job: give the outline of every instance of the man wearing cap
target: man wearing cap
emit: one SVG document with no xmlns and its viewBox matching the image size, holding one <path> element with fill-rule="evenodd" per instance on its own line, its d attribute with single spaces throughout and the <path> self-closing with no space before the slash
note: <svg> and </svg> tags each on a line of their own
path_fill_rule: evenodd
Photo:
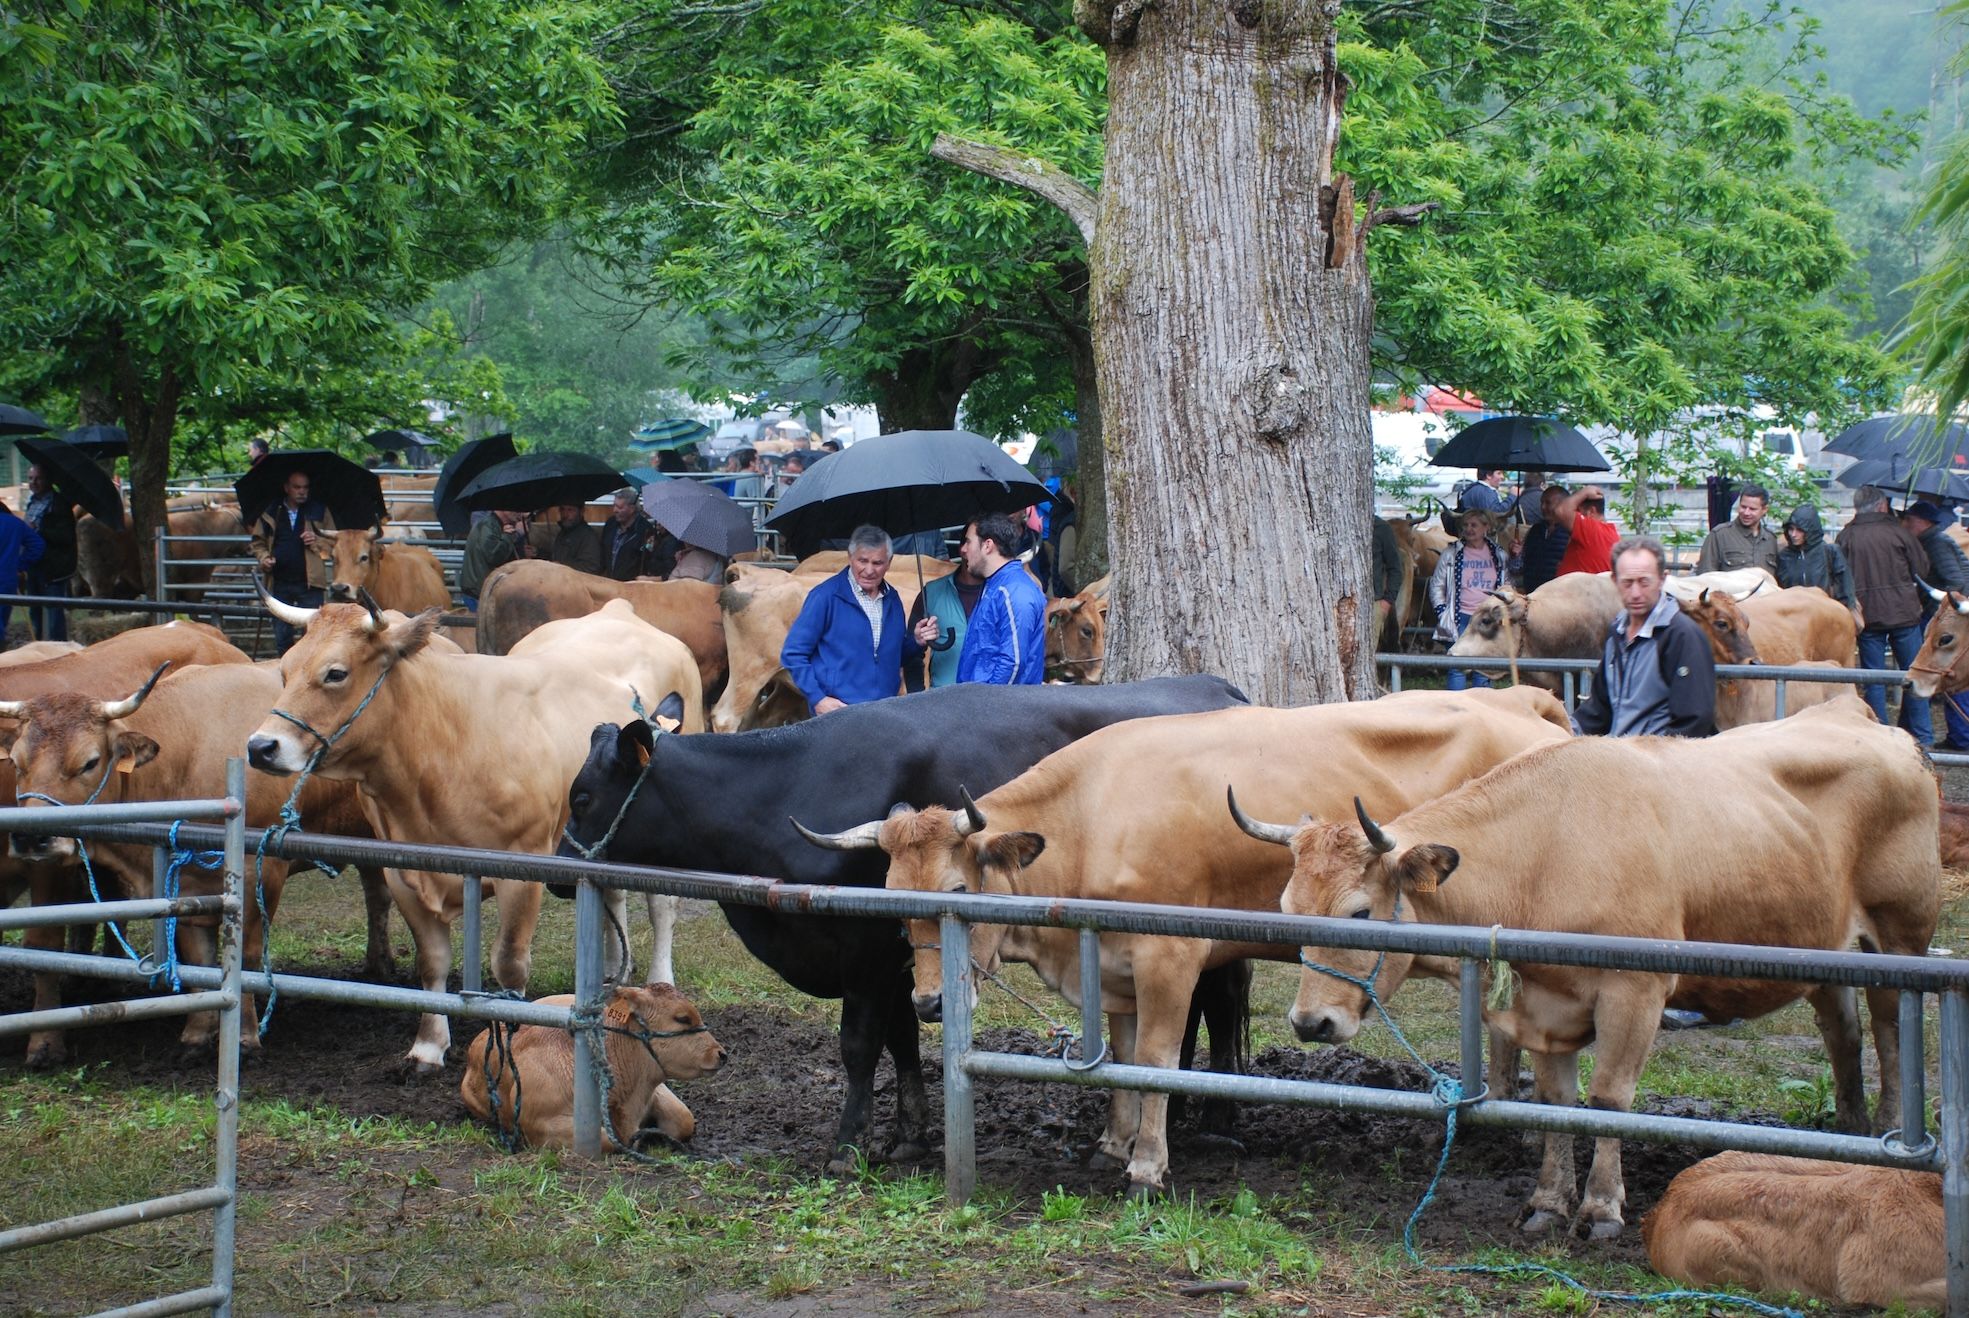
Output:
<svg viewBox="0 0 1969 1318">
<path fill-rule="evenodd" d="M 1777 537 L 1763 522 L 1768 503 L 1768 492 L 1759 485 L 1746 485 L 1739 491 L 1735 518 L 1711 530 L 1704 542 L 1695 569 L 1697 573 L 1755 568 L 1760 568 L 1776 575 L 1780 546 Z"/>
<path fill-rule="evenodd" d="M 1945 531 L 1956 519 L 1952 510 L 1945 510 L 1930 500 L 1916 500 L 1903 510 L 1900 521 L 1920 542 L 1929 559 L 1929 571 L 1923 580 L 1934 589 L 1969 595 L 1969 560 L 1958 545 Z M 1961 753 L 1969 750 L 1969 713 L 1962 708 L 1954 694 L 1940 697 L 1947 729 L 1946 739 L 1935 749 Z M 1921 595 L 1923 629 L 1940 606 L 1925 590 Z"/>
</svg>

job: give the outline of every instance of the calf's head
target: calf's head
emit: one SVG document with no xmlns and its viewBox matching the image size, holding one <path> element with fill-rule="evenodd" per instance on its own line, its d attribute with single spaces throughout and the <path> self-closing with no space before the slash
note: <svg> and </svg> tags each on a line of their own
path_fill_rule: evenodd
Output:
<svg viewBox="0 0 1969 1318">
<path fill-rule="evenodd" d="M 613 1072 L 619 1076 L 634 1076 L 645 1070 L 637 1054 L 655 1063 L 658 1073 L 651 1078 L 654 1082 L 690 1080 L 715 1072 L 725 1064 L 730 1055 L 706 1027 L 696 1006 L 672 984 L 662 983 L 647 986 L 618 988 L 604 1010 L 603 1023 L 609 1035 L 607 1047 Z"/>
<path fill-rule="evenodd" d="M 1356 797 L 1357 825 L 1305 822 L 1295 826 L 1253 821 L 1238 809 L 1233 792 L 1229 802 L 1234 819 L 1249 836 L 1292 848 L 1295 869 L 1279 903 L 1286 914 L 1358 919 L 1400 920 L 1410 894 L 1432 893 L 1457 868 L 1460 858 L 1452 847 L 1429 844 L 1401 847 L 1378 826 Z M 1345 1042 L 1357 1035 L 1370 1002 L 1362 984 L 1372 979 L 1376 993 L 1385 998 L 1406 979 L 1413 961 L 1411 954 L 1308 946 L 1301 949 L 1302 979 L 1289 1019 L 1298 1037 L 1305 1042 Z"/>
<path fill-rule="evenodd" d="M 1969 595 L 1927 587 L 1928 594 L 1938 607 L 1926 630 L 1922 646 L 1910 668 L 1910 683 L 1917 694 L 1925 698 L 1969 690 L 1969 636 Z"/>
<path fill-rule="evenodd" d="M 1529 598 L 1509 588 L 1494 592 L 1471 616 L 1466 629 L 1448 652 L 1459 657 L 1509 657 L 1515 649 L 1518 654 L 1526 655 L 1521 637 L 1529 619 Z"/>
<path fill-rule="evenodd" d="M 964 791 L 962 809 L 894 807 L 887 818 L 834 834 L 816 833 L 794 819 L 794 825 L 812 844 L 836 850 L 880 849 L 890 857 L 885 884 L 889 889 L 929 893 L 1015 892 L 1015 875 L 1042 855 L 1046 841 L 1037 833 L 990 831 L 982 808 Z M 914 954 L 912 1003 L 920 1019 L 931 1022 L 942 1019 L 942 968 L 939 922 L 932 918 L 904 922 Z M 1005 926 L 979 925 L 973 933 L 973 959 L 987 970 L 993 969 Z"/>
<path fill-rule="evenodd" d="M 384 674 L 424 650 L 439 622 L 436 608 L 393 623 L 363 591 L 358 604 L 329 604 L 317 609 L 298 608 L 267 597 L 266 606 L 284 621 L 307 630 L 280 661 L 283 690 L 271 713 L 248 740 L 248 758 L 254 767 L 281 776 L 301 771 L 317 749 L 347 725 L 320 767 L 328 775 L 382 741 L 401 735 L 388 718 L 374 712 L 350 722 L 373 692 L 381 700 Z"/>
<path fill-rule="evenodd" d="M 377 568 L 385 548 L 377 542 L 380 532 L 370 529 L 344 529 L 331 534 L 329 565 L 331 569 L 331 581 L 326 593 L 328 600 L 339 602 L 357 602 L 359 591 L 370 589 L 375 583 Z"/>
<path fill-rule="evenodd" d="M 1045 668 L 1047 678 L 1073 684 L 1099 684 L 1104 666 L 1105 604 L 1082 595 L 1050 602 L 1047 612 Z"/>
<path fill-rule="evenodd" d="M 169 663 L 160 665 L 137 692 L 121 700 L 105 701 L 71 692 L 52 693 L 17 702 L 0 702 L 0 716 L 18 720 L 11 751 L 16 777 L 16 791 L 25 806 L 121 802 L 125 776 L 154 758 L 160 749 L 152 738 L 131 730 L 121 721 L 138 710 Z M 8 849 L 19 858 L 40 861 L 61 860 L 77 854 L 73 838 L 36 834 L 12 833 Z"/>
<path fill-rule="evenodd" d="M 1726 593 L 1704 588 L 1695 599 L 1681 603 L 1681 610 L 1698 623 L 1709 638 L 1715 663 L 1756 664 L 1758 655 L 1751 637 L 1750 624 L 1735 599 Z"/>
</svg>

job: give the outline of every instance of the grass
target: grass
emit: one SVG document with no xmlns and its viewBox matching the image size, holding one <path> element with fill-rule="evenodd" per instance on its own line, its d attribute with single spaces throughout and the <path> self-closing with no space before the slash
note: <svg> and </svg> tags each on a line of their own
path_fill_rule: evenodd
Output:
<svg viewBox="0 0 1969 1318">
<path fill-rule="evenodd" d="M 1345 1184 L 1309 1168 L 1294 1193 L 1140 1203 L 1058 1189 L 1026 1202 L 986 1188 L 962 1210 L 945 1205 L 939 1178 L 871 1172 L 836 1178 L 774 1158 L 738 1164 L 668 1155 L 653 1166 L 580 1164 L 549 1151 L 506 1156 L 488 1132 L 459 1123 L 423 1123 L 288 1102 L 251 1101 L 243 1110 L 240 1309 L 258 1313 L 733 1313 L 810 1301 L 856 1310 L 906 1306 L 935 1312 L 1052 1313 L 1180 1309 L 1225 1314 L 1590 1312 L 1594 1302 L 1539 1278 L 1498 1279 L 1418 1270 L 1391 1240 L 1401 1221 L 1350 1202 Z M 18 1170 L 0 1183 L 0 1224 L 14 1225 L 183 1188 L 210 1177 L 210 1090 L 117 1089 L 97 1065 L 0 1081 L 0 1164 Z M 76 1312 L 203 1284 L 209 1267 L 207 1219 L 191 1216 L 0 1258 L 0 1313 Z M 1643 1095 L 1701 1097 L 1731 1109 L 1807 1115 L 1822 1096 L 1824 1062 L 1809 1009 L 1801 1004 L 1744 1026 L 1663 1035 L 1642 1081 Z M 765 1003 L 803 1020 L 834 1024 L 839 1005 L 799 998 L 748 956 L 714 914 L 681 925 L 677 956 L 689 990 L 715 1024 L 718 1008 Z M 353 882 L 297 875 L 274 934 L 275 964 L 359 963 L 361 913 Z M 1402 1028 L 1426 1057 L 1455 1057 L 1454 991 L 1443 983 L 1415 981 L 1392 1004 Z M 1589 1286 L 1628 1293 L 1663 1288 L 1647 1270 L 1591 1256 L 1483 1250 L 1474 1261 L 1497 1266 L 1551 1260 Z M 534 993 L 571 989 L 572 903 L 548 901 L 536 947 Z M 1258 1047 L 1291 1044 L 1285 1016 L 1298 982 L 1294 966 L 1266 963 L 1255 977 L 1254 1028 Z M 1388 1186 L 1422 1191 L 1435 1160 L 1422 1140 L 1390 1149 L 1380 1172 Z M 979 1027 L 1039 1027 L 1028 1008 L 991 991 L 980 1001 Z M 1969 942 L 1969 899 L 1950 902 L 1937 942 L 1955 948 Z M 1020 966 L 1012 982 L 1062 1021 L 1074 1015 Z M 1208 1280 L 1248 1283 L 1241 1293 L 1183 1299 L 1174 1287 Z M 1363 1051 L 1395 1057 L 1398 1043 L 1377 1024 L 1356 1040 Z M 395 924 L 399 960 L 409 960 L 408 936 Z M 637 928 L 637 957 L 647 956 L 647 928 Z M 1649 1312 L 1704 1313 L 1694 1303 Z"/>
</svg>

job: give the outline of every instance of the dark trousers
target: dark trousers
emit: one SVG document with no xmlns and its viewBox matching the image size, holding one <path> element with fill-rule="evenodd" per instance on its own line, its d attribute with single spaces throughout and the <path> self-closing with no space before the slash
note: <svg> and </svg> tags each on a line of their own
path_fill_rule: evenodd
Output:
<svg viewBox="0 0 1969 1318">
<path fill-rule="evenodd" d="M 30 626 L 36 639 L 47 641 L 68 641 L 66 609 L 50 607 L 30 606 L 29 611 Z M 50 580 L 31 568 L 27 570 L 25 594 L 70 597 L 72 577 Z"/>
<path fill-rule="evenodd" d="M 324 591 L 319 588 L 311 588 L 301 584 L 276 582 L 271 587 L 271 595 L 284 603 L 306 608 L 320 608 L 324 602 Z M 284 655 L 298 638 L 297 630 L 276 617 L 273 621 L 273 630 L 277 653 Z"/>
</svg>

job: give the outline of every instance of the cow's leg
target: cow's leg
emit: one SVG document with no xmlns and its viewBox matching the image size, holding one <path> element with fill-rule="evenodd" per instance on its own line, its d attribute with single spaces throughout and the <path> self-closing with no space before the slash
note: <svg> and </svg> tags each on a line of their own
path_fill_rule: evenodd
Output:
<svg viewBox="0 0 1969 1318">
<path fill-rule="evenodd" d="M 1134 1059 L 1137 1065 L 1173 1068 L 1178 1060 L 1189 998 L 1195 986 L 1208 943 L 1176 944 L 1167 951 L 1191 953 L 1151 962 L 1142 947 L 1134 959 L 1137 1014 Z M 1167 1133 L 1167 1093 L 1152 1092 L 1139 1095 L 1140 1116 L 1127 1173 L 1132 1197 L 1159 1194 L 1165 1191 L 1169 1167 Z"/>
<path fill-rule="evenodd" d="M 833 1152 L 826 1169 L 836 1176 L 854 1171 L 856 1150 L 865 1150 L 865 1140 L 871 1117 L 875 1072 L 885 1037 L 892 989 L 884 980 L 877 985 L 861 984 L 850 986 L 842 1001 L 841 1052 L 847 1089 Z"/>
<path fill-rule="evenodd" d="M 1487 1060 L 1486 1083 L 1491 1099 L 1515 1100 L 1518 1095 L 1519 1075 L 1521 1063 L 1521 1050 L 1508 1034 L 1492 1027 L 1488 1032 L 1489 1051 Z"/>
<path fill-rule="evenodd" d="M 679 905 L 678 897 L 649 893 L 646 897 L 647 912 L 652 932 L 651 959 L 645 984 L 675 983 L 672 955 L 672 946 Z M 913 1034 L 915 1028 L 913 1019 L 910 1026 Z"/>
<path fill-rule="evenodd" d="M 1574 1199 L 1575 1177 L 1572 1134 L 1549 1132 L 1544 1137 L 1543 1161 L 1522 1227 L 1527 1234 L 1543 1234 L 1569 1220 Z M 1535 1093 L 1539 1103 L 1569 1108 L 1577 1104 L 1579 1067 L 1577 1053 L 1532 1052 Z"/>
<path fill-rule="evenodd" d="M 1867 1130 L 1867 1110 L 1861 1066 L 1862 1041 L 1855 992 L 1851 987 L 1817 986 L 1808 995 L 1826 1048 L 1834 1082 L 1836 1121 L 1840 1131 L 1855 1133 Z"/>
<path fill-rule="evenodd" d="M 919 1024 L 910 1000 L 907 972 L 902 975 L 903 988 L 891 998 L 886 1043 L 896 1072 L 897 1084 L 897 1131 L 891 1157 L 898 1162 L 917 1161 L 927 1156 L 930 1148 L 931 1121 L 921 1062 Z"/>
<path fill-rule="evenodd" d="M 390 938 L 389 921 L 391 902 L 390 892 L 382 870 L 376 867 L 362 867 L 358 869 L 363 892 L 366 917 L 366 942 L 364 976 L 371 979 L 394 981 L 397 975 L 397 967 Z"/>
<path fill-rule="evenodd" d="M 179 961 L 185 965 L 211 966 L 217 963 L 217 931 L 215 925 L 182 919 L 177 927 L 176 950 Z M 198 1013 L 186 1018 L 180 1037 L 181 1062 L 194 1063 L 216 1048 L 218 1019 L 216 1013 Z M 241 995 L 241 1048 L 246 1051 L 249 1026 L 254 1037 L 253 1047 L 258 1048 L 257 1016 L 248 997 Z M 245 952 L 242 944 L 243 968 L 256 971 L 260 966 L 257 957 Z M 258 928 L 257 911 L 251 925 Z"/>
<path fill-rule="evenodd" d="M 502 986 L 514 990 L 524 990 L 530 976 L 532 942 L 545 890 L 539 883 L 516 880 L 496 880 L 494 886 L 500 921 L 500 928 L 494 950 L 492 969 L 495 977 Z"/>
<path fill-rule="evenodd" d="M 68 881 L 69 871 L 51 865 L 29 866 L 30 907 L 62 904 L 71 899 L 73 886 Z M 41 1069 L 59 1065 L 67 1060 L 64 1034 L 57 1030 L 30 1033 L 27 1043 L 25 1061 L 30 1068 Z M 62 1005 L 62 976 L 53 972 L 34 972 L 32 1010 L 39 1012 L 57 1009 Z M 33 950 L 60 952 L 77 926 L 35 926 L 23 931 L 23 945 Z"/>
<path fill-rule="evenodd" d="M 1097 1170 L 1114 1170 L 1127 1166 L 1131 1160 L 1141 1121 L 1141 1095 L 1138 1091 L 1111 1089 L 1109 1120 L 1089 1161 L 1090 1168 Z M 1110 1013 L 1108 1017 L 1111 1048 L 1116 1061 L 1132 1065 L 1137 1055 L 1137 1017 L 1133 1014 Z"/>
<path fill-rule="evenodd" d="M 1890 990 L 1869 989 L 1866 994 L 1871 1017 L 1879 1071 L 1879 1098 L 1872 1129 L 1877 1134 L 1901 1128 L 1900 1056 L 1901 1044 L 1899 1029 L 1899 992 Z M 1865 1111 L 1862 1098 L 1861 1114 Z"/>
<path fill-rule="evenodd" d="M 443 992 L 447 989 L 452 957 L 449 917 L 456 905 L 447 899 L 447 891 L 462 895 L 462 883 L 454 876 L 387 868 L 384 872 L 394 900 L 411 933 L 416 950 L 418 983 L 427 992 Z M 440 1071 L 451 1039 L 447 1017 L 435 1014 L 420 1016 L 418 1032 L 407 1058 L 421 1075 Z"/>
<path fill-rule="evenodd" d="M 1630 1112 L 1639 1081 L 1655 1037 L 1666 1000 L 1666 992 L 1643 981 L 1602 993 L 1594 1012 L 1596 1063 L 1587 1098 L 1593 1108 Z M 1624 1188 L 1620 1140 L 1613 1138 L 1595 1139 L 1594 1158 L 1580 1206 L 1579 1222 L 1596 1240 L 1617 1238 L 1624 1224 Z"/>
</svg>

